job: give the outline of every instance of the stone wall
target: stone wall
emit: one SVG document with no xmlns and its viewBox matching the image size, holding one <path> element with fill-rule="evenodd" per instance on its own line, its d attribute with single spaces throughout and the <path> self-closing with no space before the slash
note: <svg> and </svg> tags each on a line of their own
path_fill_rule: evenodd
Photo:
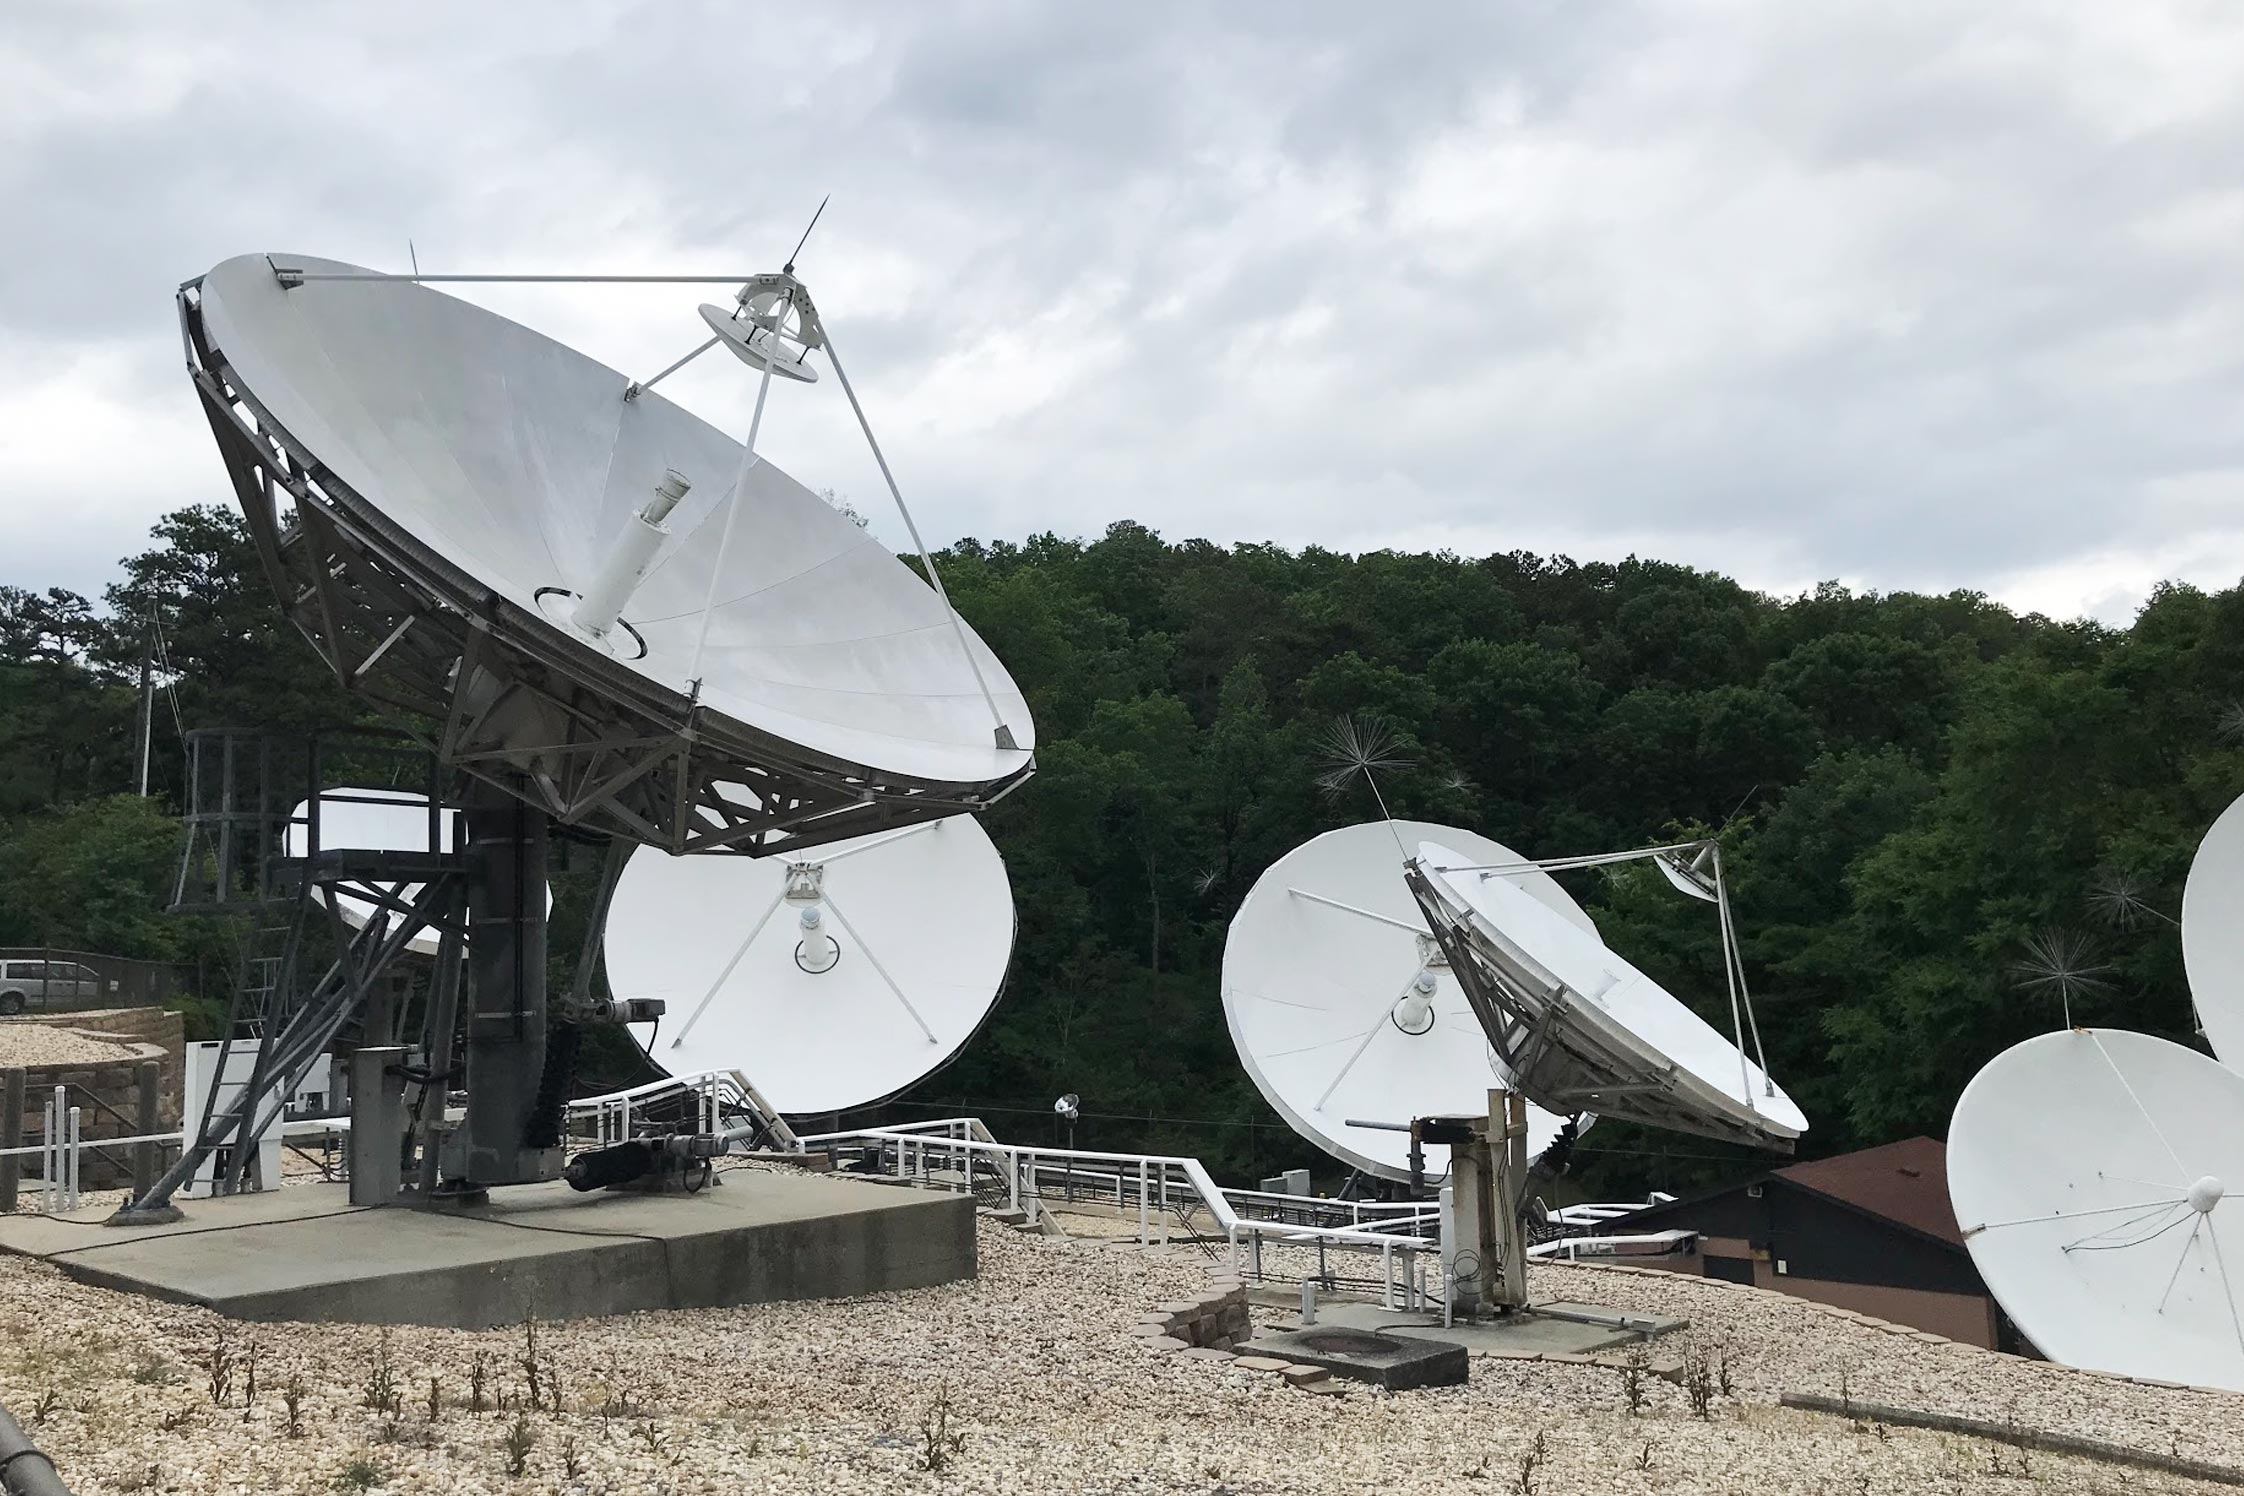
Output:
<svg viewBox="0 0 2244 1496">
<path fill-rule="evenodd" d="M 175 1125 L 182 1106 L 184 1040 L 184 1020 L 181 1014 L 156 1007 L 140 1006 L 71 1013 L 63 1020 L 69 1028 L 159 1046 L 162 1069 L 159 1087 L 159 1105 L 164 1127 Z"/>
<path fill-rule="evenodd" d="M 1218 1281 L 1195 1299 L 1163 1303 L 1143 1319 L 1140 1329 L 1150 1338 L 1164 1338 L 1180 1343 L 1182 1347 L 1229 1350 L 1248 1343 L 1253 1334 L 1247 1291 L 1244 1283 Z"/>
<path fill-rule="evenodd" d="M 25 1100 L 22 1133 L 26 1146 L 36 1141 L 44 1127 L 45 1109 L 57 1085 L 66 1087 L 66 1104 L 80 1108 L 80 1139 L 86 1141 L 137 1135 L 139 1066 L 153 1060 L 162 1068 L 169 1058 L 171 1075 L 176 1078 L 179 1054 L 155 1042 L 119 1041 L 112 1034 L 78 1028 L 77 1032 L 106 1040 L 116 1057 L 21 1066 L 25 1076 Z M 80 1158 L 80 1187 L 87 1190 L 116 1188 L 130 1183 L 132 1150 L 129 1146 L 106 1153 L 87 1149 Z M 160 1077 L 158 1092 L 158 1131 L 177 1127 L 180 1114 L 177 1078 L 167 1085 Z M 21 1177 L 27 1182 L 36 1175 L 38 1162 L 35 1155 L 22 1161 Z"/>
</svg>

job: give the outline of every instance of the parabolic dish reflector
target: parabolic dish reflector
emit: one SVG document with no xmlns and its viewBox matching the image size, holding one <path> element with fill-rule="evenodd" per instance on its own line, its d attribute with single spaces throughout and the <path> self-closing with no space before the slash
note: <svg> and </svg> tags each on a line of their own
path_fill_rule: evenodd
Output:
<svg viewBox="0 0 2244 1496">
<path fill-rule="evenodd" d="M 2205 836 L 2193 860 L 2183 891 L 2181 934 L 2186 973 L 2199 1020 L 2212 1051 L 2229 1065 L 2244 1065 L 2244 799 L 2237 800 L 2217 819 Z"/>
<path fill-rule="evenodd" d="M 253 254 L 224 261 L 181 294 L 191 364 L 269 574 L 291 616 L 353 686 L 444 723 L 443 756 L 570 820 L 675 849 L 737 850 L 768 841 L 837 839 L 901 819 L 977 808 L 1028 772 L 1035 736 L 1025 700 L 986 644 L 954 620 L 942 598 L 871 536 L 766 459 L 741 474 L 742 446 L 729 435 L 604 365 L 508 319 L 401 278 L 281 280 L 276 264 L 306 276 L 365 273 L 331 260 Z M 597 636 L 571 620 L 572 607 L 621 544 L 636 512 L 671 471 L 691 484 L 616 626 Z M 736 480 L 743 499 L 732 544 L 719 543 Z M 283 523 L 276 499 L 293 499 L 300 523 Z M 743 378 L 744 418 L 755 387 Z"/>
<path fill-rule="evenodd" d="M 2244 1280 L 2244 1220 L 2227 1208 L 2224 1188 L 2244 1178 L 2244 1079 L 2201 1053 L 2152 1037 L 2116 1029 L 2075 1029 L 2037 1036 L 2001 1053 L 1976 1075 L 1959 1098 L 1948 1137 L 1947 1168 L 1951 1201 L 1972 1259 L 2002 1308 L 2044 1355 L 2066 1364 L 2114 1373 L 2244 1391 Z"/>
<path fill-rule="evenodd" d="M 354 787 L 330 790 L 321 796 L 320 833 L 322 850 L 426 853 L 432 848 L 429 800 L 418 792 Z M 321 897 L 331 900 L 341 920 L 352 929 L 364 928 L 379 907 L 373 902 L 344 891 L 322 887 Z M 305 822 L 309 802 L 300 802 L 294 809 L 286 836 L 287 856 L 305 857 L 310 837 Z M 440 807 L 434 821 L 434 851 L 453 852 L 456 811 Z M 427 928 L 409 939 L 406 948 L 414 954 L 432 956 L 438 952 L 442 931 Z M 419 883 L 378 884 L 388 894 L 408 901 L 419 893 Z M 550 886 L 546 897 L 549 914 L 553 903 Z"/>
<path fill-rule="evenodd" d="M 950 1061 L 978 1029 L 1001 991 L 1016 928 L 1010 886 L 1002 858 L 977 820 L 957 817 L 825 846 L 809 861 L 668 856 L 648 847 L 634 852 L 614 893 L 604 942 L 610 987 L 618 998 L 656 997 L 668 1003 L 661 1025 L 634 1025 L 634 1033 L 655 1063 L 674 1076 L 737 1068 L 785 1115 L 819 1115 L 882 1102 Z"/>
<path fill-rule="evenodd" d="M 1490 863 L 1523 861 L 1503 845 L 1456 828 L 1410 821 L 1378 821 L 1326 832 L 1293 849 L 1264 872 L 1244 900 L 1226 935 L 1222 1002 L 1241 1063 L 1271 1106 L 1304 1138 L 1352 1167 L 1392 1181 L 1409 1179 L 1408 1134 L 1348 1124 L 1354 1121 L 1401 1123 L 1432 1115 L 1486 1115 L 1488 1090 L 1511 1085 L 1452 975 L 1431 946 L 1422 915 L 1402 879 L 1403 849 L 1438 836 Z M 1594 925 L 1557 883 L 1537 869 L 1516 877 L 1528 893 L 1594 938 Z M 1429 1010 L 1405 1028 L 1393 1018 L 1396 1005 L 1423 967 L 1434 981 Z M 1547 1148 L 1564 1119 L 1530 1106 L 1530 1155 Z M 1427 1176 L 1438 1180 L 1448 1171 L 1446 1144 L 1426 1146 Z"/>
<path fill-rule="evenodd" d="M 1420 845 L 1414 875 L 1493 995 L 1516 1051 L 1513 1063 L 1523 1094 L 1551 1111 L 1581 1111 L 1765 1147 L 1787 1148 L 1809 1126 L 1803 1113 L 1737 1046 L 1648 976 L 1504 876 L 1471 871 L 1490 859 L 1430 841 Z"/>
</svg>

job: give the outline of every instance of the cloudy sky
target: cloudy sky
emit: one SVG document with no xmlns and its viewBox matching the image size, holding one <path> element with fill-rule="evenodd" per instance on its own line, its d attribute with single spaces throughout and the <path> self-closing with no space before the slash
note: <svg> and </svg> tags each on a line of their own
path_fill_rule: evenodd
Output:
<svg viewBox="0 0 2244 1496">
<path fill-rule="evenodd" d="M 173 289 L 232 253 L 284 250 L 424 270 L 727 273 L 776 265 L 823 193 L 834 200 L 801 262 L 929 538 L 1095 532 L 1129 516 L 1174 537 L 1672 558 L 1786 593 L 1828 577 L 1882 589 L 1974 587 L 2028 608 L 2124 621 L 2158 578 L 2233 586 L 2244 565 L 2244 10 L 2227 0 L 1633 3 L 1105 5 L 119 5 L 11 0 L 0 65 L 0 581 L 98 591 L 161 511 L 228 492 L 181 367 Z M 690 289 L 479 293 L 477 299 L 642 375 L 700 340 Z M 806 483 L 837 488 L 903 543 L 832 384 L 775 393 L 767 449 Z M 674 381 L 680 399 L 737 434 L 753 391 L 740 366 L 712 356 Z"/>
</svg>

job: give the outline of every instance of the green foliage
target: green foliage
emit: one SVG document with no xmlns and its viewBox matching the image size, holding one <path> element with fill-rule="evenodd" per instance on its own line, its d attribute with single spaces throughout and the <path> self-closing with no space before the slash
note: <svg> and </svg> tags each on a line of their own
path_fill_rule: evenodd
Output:
<svg viewBox="0 0 2244 1496">
<path fill-rule="evenodd" d="M 1232 1179 L 1318 1159 L 1266 1109 L 1234 1058 L 1218 997 L 1224 929 L 1257 875 L 1306 836 L 1377 814 L 1360 777 L 1335 796 L 1317 788 L 1333 719 L 1382 724 L 1400 762 L 1377 779 L 1393 813 L 1472 826 L 1531 855 L 1557 856 L 1719 833 L 1769 1065 L 1810 1112 L 1812 1155 L 1943 1128 L 1961 1084 L 2000 1046 L 2062 1020 L 2055 988 L 2021 974 L 2053 933 L 2105 972 L 2071 997 L 2071 1015 L 2189 1039 L 2191 1016 L 2171 916 L 2196 838 L 2244 784 L 2244 592 L 2162 587 L 2126 631 L 2015 614 L 1975 594 L 1878 596 L 1827 584 L 1792 600 L 1763 597 L 1721 577 L 1657 561 L 1332 552 L 1166 540 L 1126 521 L 1094 540 L 962 541 L 938 558 L 952 596 L 1027 692 L 1039 728 L 1038 775 L 985 818 L 1006 857 L 1019 910 L 1009 989 L 957 1064 L 893 1105 L 893 1115 L 979 1111 L 1010 1137 L 1043 1137 L 1058 1093 L 1083 1095 L 1078 1145 L 1194 1152 Z M 362 713 L 277 612 L 242 527 L 222 510 L 170 515 L 99 613 L 68 593 L 0 588 L 0 818 L 0 937 L 186 959 L 218 950 L 216 932 L 162 915 L 177 851 L 172 694 L 187 726 L 239 721 L 286 727 L 349 721 Z M 1726 1029 L 1730 1006 L 1713 918 L 1640 865 L 1608 878 L 1567 875 L 1610 941 Z M 1592 1189 L 1678 1188 L 1759 1162 L 1699 1140 L 1604 1125 L 1578 1151 Z M 168 642 L 152 803 L 128 796 L 149 607 Z M 589 866 L 560 871 L 553 978 L 564 981 L 579 941 Z M 2109 921 L 2113 878 L 2154 915 Z"/>
</svg>

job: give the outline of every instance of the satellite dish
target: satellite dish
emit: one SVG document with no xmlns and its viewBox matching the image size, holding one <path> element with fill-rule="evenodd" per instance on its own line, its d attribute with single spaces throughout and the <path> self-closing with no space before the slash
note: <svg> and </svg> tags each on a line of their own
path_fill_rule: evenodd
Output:
<svg viewBox="0 0 2244 1496">
<path fill-rule="evenodd" d="M 1472 976 L 1492 997 L 1491 1017 L 1519 1057 L 1519 1088 L 1537 1104 L 1557 1112 L 1581 1111 L 1765 1147 L 1787 1148 L 1809 1125 L 1796 1104 L 1728 1039 L 1596 937 L 1524 891 L 1509 877 L 1472 870 L 1500 859 L 1427 841 L 1421 844 L 1413 873 L 1474 965 Z"/>
<path fill-rule="evenodd" d="M 756 850 L 837 840 L 901 822 L 979 809 L 1030 773 L 1034 734 L 1026 703 L 1000 663 L 938 594 L 870 535 L 766 459 L 744 465 L 742 444 L 648 388 L 526 327 L 418 284 L 319 259 L 249 255 L 224 261 L 181 292 L 190 361 L 267 569 L 291 616 L 354 688 L 442 723 L 441 756 L 565 820 L 676 850 Z M 792 277 L 776 275 L 803 326 L 809 299 Z M 736 485 L 738 544 L 723 541 Z M 592 606 L 614 591 L 620 610 Z"/>
<path fill-rule="evenodd" d="M 1403 848 L 1435 835 L 1467 847 L 1487 863 L 1525 861 L 1497 842 L 1454 828 L 1413 821 L 1377 821 L 1325 832 L 1287 853 L 1262 874 L 1244 900 L 1226 935 L 1222 986 L 1226 1018 L 1242 1065 L 1270 1105 L 1305 1139 L 1354 1168 L 1396 1182 L 1409 1179 L 1408 1133 L 1353 1123 L 1405 1124 L 1426 1115 L 1486 1114 L 1488 1089 L 1511 1084 L 1438 951 L 1402 878 Z M 1559 920 L 1596 936 L 1590 919 L 1549 875 L 1530 868 L 1513 880 Z M 1538 1155 L 1557 1134 L 1562 1119 L 1531 1106 L 1529 1149 Z M 1436 1178 L 1447 1172 L 1447 1146 L 1426 1147 L 1426 1170 Z"/>
<path fill-rule="evenodd" d="M 662 1024 L 632 1026 L 651 1060 L 673 1076 L 736 1068 L 750 1077 L 776 1110 L 785 1115 L 827 1114 L 879 1103 L 943 1066 L 972 1038 L 997 999 L 1009 962 L 1016 925 L 1003 859 L 978 821 L 955 817 L 823 847 L 812 860 L 671 857 L 648 847 L 634 852 L 614 893 L 604 942 L 610 987 L 618 998 L 657 997 L 668 1003 Z"/>
<path fill-rule="evenodd" d="M 715 335 L 744 363 L 761 373 L 768 352 L 773 374 L 800 382 L 815 383 L 819 377 L 816 369 L 803 362 L 808 350 L 792 348 L 769 328 L 760 327 L 749 321 L 736 319 L 733 313 L 716 305 L 705 303 L 698 307 L 699 314 Z"/>
<path fill-rule="evenodd" d="M 428 797 L 415 792 L 369 787 L 331 789 L 321 795 L 320 836 L 322 851 L 348 850 L 405 853 L 453 852 L 455 813 L 441 807 L 432 820 Z M 321 885 L 317 895 L 330 902 L 343 922 L 354 930 L 366 927 L 379 907 L 373 900 Z M 287 856 L 302 857 L 309 853 L 308 802 L 299 802 L 292 813 L 286 836 Z M 438 952 L 442 931 L 427 928 L 410 939 L 406 948 L 416 955 L 433 956 Z M 370 883 L 369 890 L 407 901 L 419 895 L 419 883 Z M 549 885 L 546 905 L 550 914 L 553 898 Z"/>
<path fill-rule="evenodd" d="M 2184 1046 L 2120 1029 L 2072 1029 L 2031 1038 L 1993 1058 L 1963 1090 L 1952 1120 L 1946 1157 L 1950 1199 L 1972 1260 L 2004 1311 L 2042 1353 L 2062 1363 L 2103 1371 L 2244 1391 L 2244 1280 L 2244 1221 L 2226 1203 L 2225 1187 L 2244 1178 L 2244 1077 Z M 2232 1229 L 2228 1243 L 2218 1240 L 2223 1221 Z"/>
<path fill-rule="evenodd" d="M 2202 1030 L 2213 1052 L 2231 1066 L 2244 1065 L 2244 799 L 2239 799 L 2218 817 L 2201 842 L 2186 880 L 2182 904 L 2181 935 L 2186 974 Z"/>
</svg>

